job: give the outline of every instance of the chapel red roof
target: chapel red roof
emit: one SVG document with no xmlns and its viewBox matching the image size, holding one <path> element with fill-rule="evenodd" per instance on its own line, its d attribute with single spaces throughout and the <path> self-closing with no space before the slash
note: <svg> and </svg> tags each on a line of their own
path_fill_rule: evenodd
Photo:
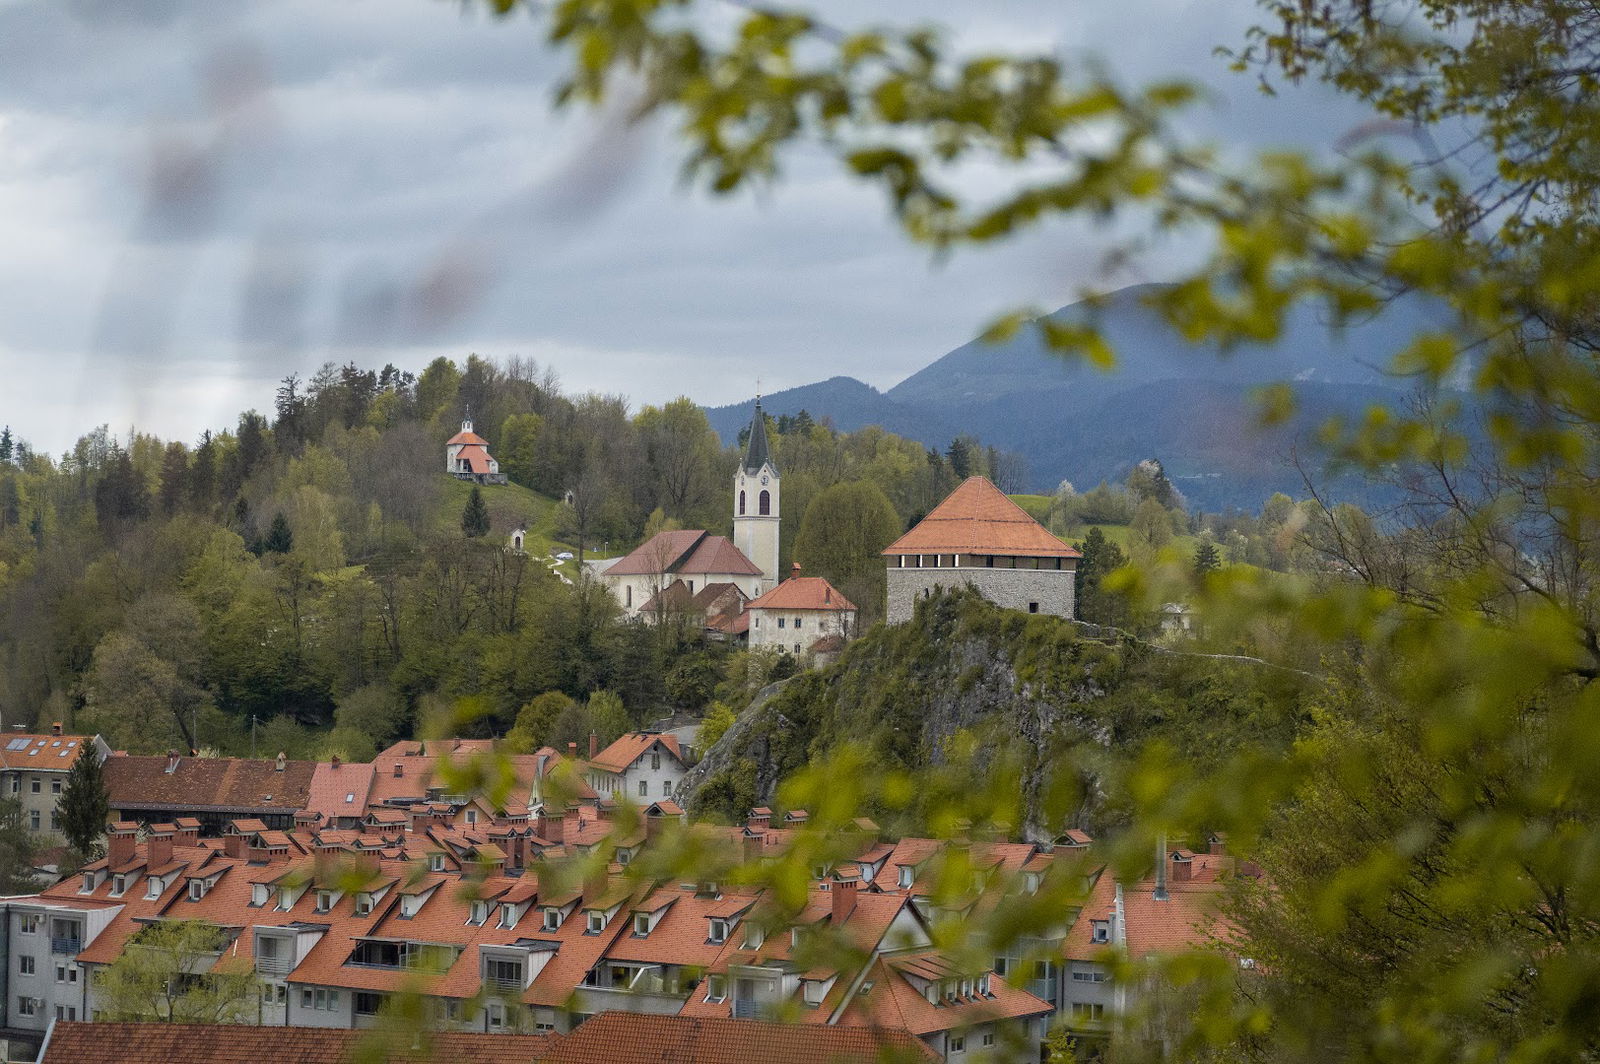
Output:
<svg viewBox="0 0 1600 1064">
<path fill-rule="evenodd" d="M 702 530 L 677 530 L 658 533 L 606 569 L 606 576 L 671 574 L 694 575 L 761 575 L 761 571 L 726 537 L 710 534 Z"/>
<path fill-rule="evenodd" d="M 886 556 L 923 553 L 994 554 L 1020 556 L 1078 558 L 1082 554 L 1050 533 L 985 477 L 975 476 L 967 479 L 915 526 L 882 552 Z"/>
<path fill-rule="evenodd" d="M 463 430 L 451 437 L 447 442 L 447 446 L 460 444 L 465 445 L 473 445 L 488 446 L 488 441 L 474 432 L 467 430 Z"/>
</svg>

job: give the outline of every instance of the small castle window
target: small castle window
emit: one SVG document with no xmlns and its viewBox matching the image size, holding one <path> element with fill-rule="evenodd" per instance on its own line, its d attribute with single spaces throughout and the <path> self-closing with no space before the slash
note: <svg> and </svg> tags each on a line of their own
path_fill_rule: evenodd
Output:
<svg viewBox="0 0 1600 1064">
<path fill-rule="evenodd" d="M 745 491 L 741 490 L 738 497 L 738 512 L 742 517 L 746 512 L 746 495 Z"/>
<path fill-rule="evenodd" d="M 758 511 L 760 516 L 769 516 L 771 512 L 771 499 L 770 492 L 766 490 L 762 490 L 758 497 Z"/>
</svg>

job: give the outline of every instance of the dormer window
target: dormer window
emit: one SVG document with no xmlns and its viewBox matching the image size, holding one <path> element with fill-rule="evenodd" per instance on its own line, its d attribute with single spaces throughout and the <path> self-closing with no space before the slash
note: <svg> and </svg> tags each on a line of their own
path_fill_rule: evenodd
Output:
<svg viewBox="0 0 1600 1064">
<path fill-rule="evenodd" d="M 314 908 L 317 913 L 326 913 L 332 910 L 334 902 L 335 896 L 334 892 L 326 890 L 319 890 L 316 895 L 316 899 Z"/>
<path fill-rule="evenodd" d="M 979 994 L 985 997 L 992 996 L 991 985 L 991 976 L 988 972 L 979 977 L 977 989 Z"/>
<path fill-rule="evenodd" d="M 601 932 L 605 929 L 606 923 L 606 915 L 603 911 L 597 910 L 592 910 L 587 913 L 587 931 L 591 934 L 596 934 Z"/>
<path fill-rule="evenodd" d="M 825 996 L 827 984 L 820 980 L 805 980 L 803 984 L 804 1001 L 807 1006 L 813 1008 L 820 1006 Z"/>
<path fill-rule="evenodd" d="M 147 884 L 146 899 L 154 899 L 159 897 L 163 890 L 163 880 L 159 877 L 150 877 Z"/>
<path fill-rule="evenodd" d="M 445 862 L 443 853 L 433 853 L 429 855 L 429 870 L 435 872 L 442 872 L 445 868 Z"/>
<path fill-rule="evenodd" d="M 401 897 L 400 916 L 404 919 L 409 919 L 415 916 L 422 904 L 422 897 L 418 895 L 405 895 Z"/>
<path fill-rule="evenodd" d="M 1106 943 L 1110 941 L 1110 928 L 1109 921 L 1101 920 L 1096 920 L 1092 922 L 1092 941 L 1096 943 Z"/>
<path fill-rule="evenodd" d="M 112 877 L 111 897 L 121 897 L 126 891 L 128 884 L 127 876 L 119 874 Z"/>
<path fill-rule="evenodd" d="M 357 894 L 354 904 L 354 913 L 358 916 L 365 916 L 370 914 L 374 907 L 374 899 L 372 894 L 364 892 Z"/>
<path fill-rule="evenodd" d="M 95 887 L 95 876 L 92 872 L 83 874 L 82 884 L 80 888 L 80 893 L 91 893 Z"/>
<path fill-rule="evenodd" d="M 720 1002 L 725 1000 L 727 996 L 727 975 L 713 974 L 708 977 L 706 1001 L 711 1002 Z"/>
<path fill-rule="evenodd" d="M 515 905 L 504 905 L 500 906 L 499 927 L 504 928 L 511 928 L 515 925 L 517 917 L 517 909 Z"/>
<path fill-rule="evenodd" d="M 546 931 L 554 931 L 560 928 L 562 921 L 562 914 L 560 909 L 555 907 L 545 907 L 543 914 L 543 929 Z"/>
<path fill-rule="evenodd" d="M 646 913 L 638 913 L 634 915 L 634 921 L 633 932 L 635 936 L 642 937 L 646 937 L 650 932 L 650 916 Z"/>
<path fill-rule="evenodd" d="M 271 891 L 270 885 L 266 884 L 253 884 L 252 889 L 251 904 L 258 907 L 266 905 L 270 899 Z"/>
<path fill-rule="evenodd" d="M 709 923 L 709 942 L 719 944 L 726 941 L 729 927 L 727 920 L 719 918 L 710 918 Z"/>
<path fill-rule="evenodd" d="M 296 892 L 286 888 L 280 890 L 278 896 L 279 899 L 276 907 L 277 911 L 287 911 L 291 910 L 297 898 Z"/>
<path fill-rule="evenodd" d="M 474 926 L 481 926 L 487 921 L 489 905 L 486 901 L 476 900 L 470 903 L 468 924 Z"/>
<path fill-rule="evenodd" d="M 195 879 L 189 882 L 188 889 L 188 896 L 190 901 L 199 901 L 205 896 L 206 890 L 206 884 L 205 880 Z"/>
<path fill-rule="evenodd" d="M 899 866 L 898 886 L 901 888 L 909 888 L 914 883 L 915 871 L 911 866 Z"/>
<path fill-rule="evenodd" d="M 759 925 L 752 923 L 746 926 L 743 936 L 741 948 L 747 950 L 759 949 L 764 941 L 764 931 Z"/>
</svg>

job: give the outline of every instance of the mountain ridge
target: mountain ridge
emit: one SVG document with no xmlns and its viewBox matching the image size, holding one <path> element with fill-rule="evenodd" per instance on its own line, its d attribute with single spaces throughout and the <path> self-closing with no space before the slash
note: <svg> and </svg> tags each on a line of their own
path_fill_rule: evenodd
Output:
<svg viewBox="0 0 1600 1064">
<path fill-rule="evenodd" d="M 1402 299 L 1374 317 L 1333 329 L 1308 307 L 1291 312 L 1277 341 L 1227 351 L 1182 340 L 1143 301 L 1160 286 L 1142 285 L 1113 292 L 1095 312 L 1084 302 L 1061 307 L 1048 316 L 1057 321 L 1084 321 L 1092 311 L 1118 358 L 1118 368 L 1109 374 L 1046 349 L 1037 329 L 1024 329 L 1004 342 L 970 339 L 883 392 L 852 377 L 840 376 L 763 396 L 763 406 L 775 416 L 805 411 L 845 432 L 875 425 L 942 451 L 962 431 L 1024 458 L 1027 491 L 1052 491 L 1063 479 L 1081 488 L 1122 477 L 1142 458 L 1159 457 L 1193 502 L 1205 509 L 1255 508 L 1275 491 L 1304 492 L 1303 464 L 1316 452 L 1311 432 L 1327 417 L 1354 415 L 1374 403 L 1391 404 L 1405 395 L 1404 385 L 1379 370 L 1418 330 L 1439 327 L 1432 308 Z M 1294 384 L 1301 409 L 1283 425 L 1261 431 L 1254 396 L 1259 388 L 1279 382 Z M 712 426 L 728 444 L 748 422 L 749 403 L 707 408 Z M 1353 501 L 1372 492 L 1366 481 L 1347 473 L 1328 477 L 1329 490 Z"/>
</svg>

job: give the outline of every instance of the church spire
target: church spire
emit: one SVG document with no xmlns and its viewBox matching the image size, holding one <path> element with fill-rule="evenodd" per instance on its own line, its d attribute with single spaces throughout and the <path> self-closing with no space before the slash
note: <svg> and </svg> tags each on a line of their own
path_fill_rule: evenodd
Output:
<svg viewBox="0 0 1600 1064">
<path fill-rule="evenodd" d="M 751 425 L 743 467 L 746 472 L 753 474 L 759 472 L 763 465 L 771 465 L 766 429 L 765 417 L 758 397 Z"/>
</svg>

